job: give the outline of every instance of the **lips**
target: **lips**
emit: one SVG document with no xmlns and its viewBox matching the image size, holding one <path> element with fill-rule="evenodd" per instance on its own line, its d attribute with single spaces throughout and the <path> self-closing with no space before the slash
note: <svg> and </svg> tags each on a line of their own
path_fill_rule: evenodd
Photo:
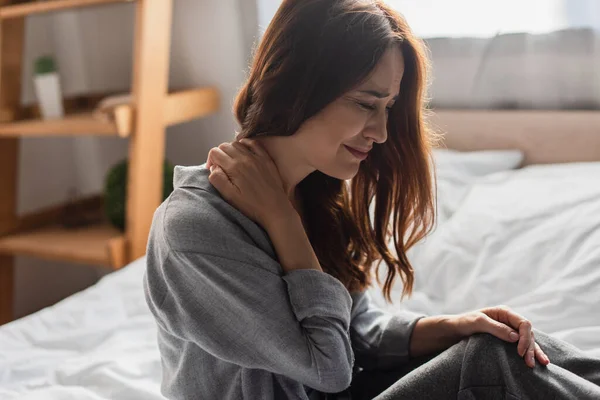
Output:
<svg viewBox="0 0 600 400">
<path fill-rule="evenodd" d="M 368 149 L 363 149 L 354 147 L 346 146 L 358 152 L 364 153 L 368 153 L 371 149 L 370 148 Z"/>
<path fill-rule="evenodd" d="M 351 154 L 352 154 L 357 158 L 362 160 L 366 159 L 370 150 L 371 149 L 364 151 L 366 150 L 360 150 L 356 148 L 345 145 L 344 145 L 348 150 Z"/>
</svg>

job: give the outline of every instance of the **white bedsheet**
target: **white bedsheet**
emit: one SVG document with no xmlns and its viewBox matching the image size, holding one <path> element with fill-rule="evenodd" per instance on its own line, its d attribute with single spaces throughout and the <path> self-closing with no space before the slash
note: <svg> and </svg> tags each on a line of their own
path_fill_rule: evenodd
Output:
<svg viewBox="0 0 600 400">
<path fill-rule="evenodd" d="M 159 388 L 161 375 L 159 354 L 156 342 L 156 331 L 154 319 L 147 308 L 142 291 L 142 279 L 146 258 L 141 258 L 123 269 L 106 276 L 95 285 L 64 300 L 56 305 L 6 325 L 0 328 L 0 399 L 78 400 L 99 399 L 162 399 Z"/>
<path fill-rule="evenodd" d="M 552 334 L 600 357 L 600 163 L 534 166 L 514 171 L 501 172 L 485 176 L 472 185 L 457 210 L 427 238 L 409 252 L 416 272 L 415 294 L 409 299 L 400 306 L 428 314 L 459 313 L 487 306 L 506 304 L 532 321 L 535 327 Z M 392 297 L 395 305 L 386 304 L 378 290 L 371 290 L 376 303 L 391 310 L 397 309 L 402 285 L 395 285 Z M 383 263 L 379 273 L 382 283 L 386 267 Z"/>
<path fill-rule="evenodd" d="M 416 272 L 415 294 L 400 305 L 386 305 L 376 288 L 371 290 L 374 298 L 381 306 L 394 311 L 402 307 L 430 314 L 456 313 L 494 304 L 507 304 L 531 319 L 536 326 L 600 357 L 600 163 L 532 167 L 516 171 L 502 172 L 482 177 L 466 191 L 460 206 L 421 244 L 410 253 Z M 146 307 L 141 286 L 144 264 L 143 257 L 120 271 L 108 275 L 95 285 L 51 307 L 0 328 L 0 399 L 80 400 L 93 399 L 159 399 L 160 361 L 156 344 L 154 321 Z M 397 284 L 392 297 L 398 300 L 401 288 Z"/>
</svg>

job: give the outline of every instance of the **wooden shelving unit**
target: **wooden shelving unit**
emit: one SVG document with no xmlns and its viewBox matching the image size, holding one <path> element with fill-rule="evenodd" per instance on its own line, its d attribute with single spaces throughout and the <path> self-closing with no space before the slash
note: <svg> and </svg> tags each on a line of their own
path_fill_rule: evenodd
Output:
<svg viewBox="0 0 600 400">
<path fill-rule="evenodd" d="M 44 13 L 63 10 L 77 8 L 115 3 L 122 3 L 131 2 L 135 0 L 48 0 L 44 1 L 33 1 L 26 3 L 11 4 L 0 6 L 0 19 L 20 18 L 35 14 Z M 5 4 L 8 2 L 2 2 Z"/>
<path fill-rule="evenodd" d="M 94 135 L 117 135 L 117 129 L 115 123 L 108 121 L 104 121 L 94 117 L 90 111 L 66 116 L 65 118 L 45 121 L 40 119 L 35 119 L 11 122 L 12 123 L 0 123 L 0 136 L 10 136 L 14 137 L 31 136 L 82 135 L 82 133 Z"/>
<path fill-rule="evenodd" d="M 120 268 L 125 261 L 122 254 L 123 250 L 124 235 L 118 230 L 106 223 L 102 223 L 80 228 L 67 228 L 57 225 L 52 225 L 26 232 L 7 236 L 0 240 L 0 252 L 37 257 L 46 259 L 79 263 L 101 266 L 106 266 L 116 269 Z"/>
<path fill-rule="evenodd" d="M 144 255 L 153 214 L 162 199 L 162 182 L 166 127 L 212 114 L 219 109 L 219 92 L 213 87 L 192 88 L 167 93 L 172 0 L 53 0 L 14 4 L 7 0 L 0 0 L 0 324 L 12 320 L 14 268 L 14 255 L 24 255 L 55 260 L 102 266 L 117 269 Z M 23 55 L 25 18 L 30 15 L 89 6 L 134 2 L 136 9 L 133 78 L 129 101 L 104 108 L 72 101 L 65 106 L 66 114 L 63 119 L 43 120 L 29 109 L 24 111 L 20 105 L 21 79 L 21 60 Z M 43 137 L 77 135 L 115 136 L 129 139 L 129 159 L 126 214 L 126 232 L 121 232 L 100 218 L 80 227 L 66 227 L 63 223 L 64 215 L 72 210 L 73 204 L 64 204 L 24 216 L 16 216 L 19 142 L 22 137 L 39 136 Z M 102 215 L 102 200 L 100 196 L 80 201 L 78 206 L 98 215 Z"/>
<path fill-rule="evenodd" d="M 97 113 L 92 110 L 67 114 L 63 119 L 45 120 L 40 118 L 17 120 L 0 124 L 0 137 L 47 136 L 105 135 L 127 137 L 135 130 L 133 124 L 135 109 L 130 103 L 115 107 L 110 113 Z M 163 122 L 167 126 L 173 125 L 209 115 L 218 110 L 219 106 L 219 98 L 218 91 L 213 88 L 200 88 L 171 93 L 166 97 Z"/>
</svg>

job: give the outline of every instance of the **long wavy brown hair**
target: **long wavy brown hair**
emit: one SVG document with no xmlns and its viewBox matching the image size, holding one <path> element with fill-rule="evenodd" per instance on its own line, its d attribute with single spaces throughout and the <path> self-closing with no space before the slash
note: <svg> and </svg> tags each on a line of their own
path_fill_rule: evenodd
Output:
<svg viewBox="0 0 600 400">
<path fill-rule="evenodd" d="M 433 180 L 431 170 L 431 148 L 436 137 L 425 123 L 427 77 L 429 66 L 426 48 L 421 40 L 415 37 L 403 17 L 380 0 L 284 0 L 266 31 L 256 50 L 247 81 L 241 89 L 235 101 L 234 110 L 241 128 L 236 138 L 293 135 L 306 120 L 314 116 L 327 105 L 365 80 L 390 46 L 398 46 L 403 54 L 405 68 L 398 99 L 388 115 L 388 140 L 382 144 L 375 143 L 370 155 L 361 165 L 358 173 L 350 182 L 337 179 L 316 171 L 305 178 L 298 186 L 303 205 L 307 234 L 324 271 L 336 277 L 352 292 L 371 286 L 371 267 L 377 261 L 377 281 L 381 287 L 378 271 L 382 261 L 387 264 L 388 272 L 383 291 L 386 301 L 391 302 L 390 292 L 397 273 L 404 284 L 402 296 L 411 295 L 414 279 L 414 271 L 407 257 L 407 250 L 426 235 L 432 228 L 434 221 Z M 374 198 L 373 222 L 369 213 Z M 388 244 L 391 235 L 396 255 Z"/>
</svg>

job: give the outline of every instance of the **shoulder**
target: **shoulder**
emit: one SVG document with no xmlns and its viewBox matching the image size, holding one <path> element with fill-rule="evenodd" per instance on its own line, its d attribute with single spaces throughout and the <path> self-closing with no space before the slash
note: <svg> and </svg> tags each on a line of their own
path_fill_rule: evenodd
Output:
<svg viewBox="0 0 600 400">
<path fill-rule="evenodd" d="M 259 226 L 226 201 L 208 180 L 209 171 L 202 167 L 181 167 L 177 166 L 175 174 L 175 186 L 174 190 L 161 206 L 162 220 L 158 224 L 162 226 L 162 230 L 165 240 L 172 251 L 203 253 L 223 257 L 243 259 L 256 250 L 251 248 L 261 247 L 267 251 L 270 247 L 270 242 L 265 231 Z"/>
<path fill-rule="evenodd" d="M 183 251 L 204 252 L 211 249 L 226 238 L 240 235 L 241 233 L 225 204 L 225 200 L 210 192 L 200 188 L 183 187 L 175 189 L 164 204 L 163 227 L 164 235 L 172 250 Z"/>
</svg>

